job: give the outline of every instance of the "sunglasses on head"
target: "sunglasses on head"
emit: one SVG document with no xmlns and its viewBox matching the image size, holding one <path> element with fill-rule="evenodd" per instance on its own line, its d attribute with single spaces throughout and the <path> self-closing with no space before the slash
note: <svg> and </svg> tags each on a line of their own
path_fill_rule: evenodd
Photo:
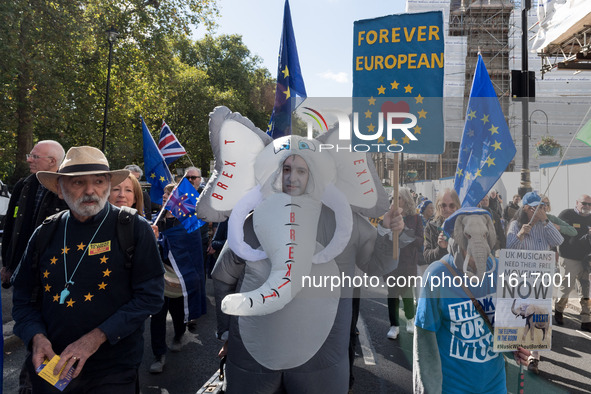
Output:
<svg viewBox="0 0 591 394">
<path fill-rule="evenodd" d="M 454 203 L 450 203 L 449 205 L 445 203 L 441 203 L 440 206 L 440 207 L 444 209 L 448 207 L 451 209 L 455 209 L 456 207 Z"/>
<path fill-rule="evenodd" d="M 191 180 L 195 180 L 199 178 L 201 178 L 201 176 L 186 176 L 187 179 Z"/>
<path fill-rule="evenodd" d="M 578 201 L 584 206 L 591 206 L 591 203 L 587 202 Z"/>
</svg>

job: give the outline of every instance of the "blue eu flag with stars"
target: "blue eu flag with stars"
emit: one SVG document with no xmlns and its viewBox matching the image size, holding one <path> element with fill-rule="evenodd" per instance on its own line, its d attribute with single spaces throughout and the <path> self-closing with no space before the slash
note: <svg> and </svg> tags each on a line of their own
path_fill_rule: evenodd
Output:
<svg viewBox="0 0 591 394">
<path fill-rule="evenodd" d="M 156 144 L 143 119 L 140 117 L 142 125 L 143 143 L 144 169 L 146 180 L 151 184 L 150 195 L 151 201 L 162 205 L 162 196 L 164 192 L 164 187 L 173 181 L 173 179 L 162 155 Z"/>
<path fill-rule="evenodd" d="M 195 207 L 199 194 L 187 178 L 183 178 L 177 188 L 172 192 L 166 204 L 165 208 L 173 214 L 181 223 L 189 233 L 193 232 L 205 224 L 206 222 L 196 217 Z"/>
<path fill-rule="evenodd" d="M 292 24 L 289 4 L 288 0 L 285 0 L 284 12 L 283 29 L 279 54 L 279 58 L 275 99 L 273 111 L 268 128 L 268 134 L 275 139 L 291 134 L 291 117 L 292 111 L 296 106 L 296 101 L 298 97 L 303 98 L 307 97 L 304 83 L 300 68 L 298 53 Z"/>
<path fill-rule="evenodd" d="M 495 91 L 481 56 L 479 55 L 467 110 L 464 130 L 461 142 L 457 168 L 454 183 L 454 188 L 458 194 L 463 207 L 475 207 L 495 184 L 516 154 L 516 149 Z"/>
</svg>

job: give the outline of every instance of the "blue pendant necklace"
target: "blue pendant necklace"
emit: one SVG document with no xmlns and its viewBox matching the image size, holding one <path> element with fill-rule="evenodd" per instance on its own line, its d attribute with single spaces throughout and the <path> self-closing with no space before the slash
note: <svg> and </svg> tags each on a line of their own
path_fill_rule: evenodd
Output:
<svg viewBox="0 0 591 394">
<path fill-rule="evenodd" d="M 76 272 L 88 250 L 89 247 L 92 243 L 107 217 L 110 211 L 110 205 L 111 204 L 107 203 L 107 211 L 103 219 L 85 249 L 69 279 L 68 276 L 67 264 L 66 241 L 67 227 L 70 215 L 69 213 L 66 217 L 66 221 L 64 229 L 64 263 L 65 281 L 65 285 L 64 289 L 60 294 L 60 299 L 59 303 L 64 304 L 66 299 L 70 294 L 68 287 L 75 284 L 72 280 Z"/>
</svg>

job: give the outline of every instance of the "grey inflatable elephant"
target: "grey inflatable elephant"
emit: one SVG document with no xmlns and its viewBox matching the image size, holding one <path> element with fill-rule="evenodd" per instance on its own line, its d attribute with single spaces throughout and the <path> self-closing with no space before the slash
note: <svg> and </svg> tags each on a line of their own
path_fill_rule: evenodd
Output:
<svg viewBox="0 0 591 394">
<path fill-rule="evenodd" d="M 506 382 L 503 356 L 493 351 L 493 335 L 472 303 L 471 299 L 457 281 L 453 283 L 454 276 L 441 260 L 430 265 L 423 277 L 423 284 L 417 307 L 413 352 L 413 384 L 415 393 L 468 392 L 506 392 Z M 461 208 L 449 217 L 442 228 L 451 236 L 448 249 L 449 253 L 442 259 L 454 269 L 481 305 L 489 320 L 494 324 L 496 293 L 494 278 L 497 267 L 496 259 L 490 253 L 496 241 L 491 215 L 487 211 L 477 208 Z"/>
</svg>

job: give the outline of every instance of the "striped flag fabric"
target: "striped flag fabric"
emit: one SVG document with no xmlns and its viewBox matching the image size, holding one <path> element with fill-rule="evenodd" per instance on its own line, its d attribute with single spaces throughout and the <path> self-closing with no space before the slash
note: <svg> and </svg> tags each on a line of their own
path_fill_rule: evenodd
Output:
<svg viewBox="0 0 591 394">
<path fill-rule="evenodd" d="M 171 130 L 169 126 L 164 122 L 163 123 L 161 129 L 158 146 L 158 148 L 164 158 L 167 165 L 169 165 L 187 153 Z"/>
</svg>

